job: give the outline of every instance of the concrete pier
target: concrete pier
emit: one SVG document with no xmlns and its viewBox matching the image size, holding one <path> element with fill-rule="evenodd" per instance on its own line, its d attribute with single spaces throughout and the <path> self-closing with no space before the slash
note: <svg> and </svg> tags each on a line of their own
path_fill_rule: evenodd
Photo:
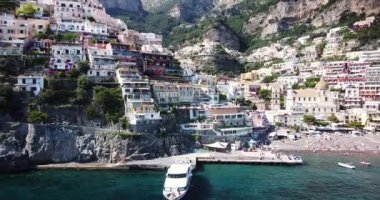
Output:
<svg viewBox="0 0 380 200">
<path fill-rule="evenodd" d="M 128 161 L 114 164 L 98 163 L 85 163 L 87 164 L 73 163 L 58 164 L 42 165 L 36 166 L 36 169 L 44 170 L 49 169 L 72 169 L 95 170 L 130 170 L 134 169 L 139 170 L 166 170 L 173 164 L 191 164 L 194 170 L 199 164 L 233 164 L 256 165 L 299 165 L 303 164 L 303 161 L 294 157 L 283 154 L 278 154 L 266 151 L 248 152 L 237 151 L 229 153 L 219 153 L 215 152 L 205 153 L 195 153 L 177 156 L 167 157 L 150 160 Z"/>
</svg>

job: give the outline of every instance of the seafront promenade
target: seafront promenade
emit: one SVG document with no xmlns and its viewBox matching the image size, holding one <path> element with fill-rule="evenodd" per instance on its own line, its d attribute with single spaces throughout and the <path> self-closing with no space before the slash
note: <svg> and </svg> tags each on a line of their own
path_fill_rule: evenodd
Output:
<svg viewBox="0 0 380 200">
<path fill-rule="evenodd" d="M 52 164 L 46 165 L 39 165 L 35 168 L 40 170 L 55 169 L 71 169 L 94 170 L 130 170 L 134 169 L 149 170 L 165 170 L 172 164 L 184 163 L 191 164 L 195 170 L 200 165 L 204 163 L 233 164 L 249 164 L 253 165 L 257 164 L 268 165 L 298 165 L 303 164 L 302 160 L 294 157 L 283 154 L 279 154 L 266 151 L 245 152 L 241 151 L 236 151 L 229 153 L 220 153 L 214 152 L 200 153 L 196 153 L 160 158 L 149 160 L 127 161 L 113 164 L 103 163 L 87 163 L 83 164 L 79 163 Z"/>
</svg>

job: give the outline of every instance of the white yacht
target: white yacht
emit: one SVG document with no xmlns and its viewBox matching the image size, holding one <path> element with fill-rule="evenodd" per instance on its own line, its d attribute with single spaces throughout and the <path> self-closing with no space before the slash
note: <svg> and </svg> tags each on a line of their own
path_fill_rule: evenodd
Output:
<svg viewBox="0 0 380 200">
<path fill-rule="evenodd" d="M 355 169 L 355 166 L 349 163 L 344 163 L 338 162 L 338 165 L 345 168 L 351 169 Z"/>
<path fill-rule="evenodd" d="M 174 164 L 172 165 L 171 165 L 167 172 L 165 181 L 164 185 L 163 194 L 166 199 L 171 200 L 178 200 L 185 196 L 190 186 L 190 182 L 192 175 L 192 168 L 190 164 Z"/>
</svg>

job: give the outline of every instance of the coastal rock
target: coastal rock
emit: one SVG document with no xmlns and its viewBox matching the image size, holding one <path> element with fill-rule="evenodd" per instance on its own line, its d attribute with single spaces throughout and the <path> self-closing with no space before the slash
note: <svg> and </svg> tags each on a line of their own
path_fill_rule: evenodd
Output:
<svg viewBox="0 0 380 200">
<path fill-rule="evenodd" d="M 79 151 L 76 145 L 76 141 L 79 130 L 70 129 L 63 127 L 59 127 L 52 125 L 29 125 L 29 129 L 28 134 L 26 138 L 26 144 L 25 149 L 29 154 L 30 161 L 37 164 L 48 163 L 57 163 L 68 162 L 73 161 L 77 159 L 79 155 Z"/>
<path fill-rule="evenodd" d="M 78 160 L 80 162 L 88 162 L 96 160 L 96 154 L 95 149 L 96 143 L 96 139 L 94 135 L 95 134 L 88 134 L 86 135 L 77 137 L 77 139 L 76 144 L 79 151 Z"/>
<path fill-rule="evenodd" d="M 26 133 L 25 134 L 26 127 L 19 124 L 14 125 L 4 124 L 1 124 L 0 131 L 0 173 L 6 173 L 24 171 L 30 168 L 30 165 L 27 152 L 23 151 L 23 147 L 25 143 L 25 139 Z"/>
</svg>

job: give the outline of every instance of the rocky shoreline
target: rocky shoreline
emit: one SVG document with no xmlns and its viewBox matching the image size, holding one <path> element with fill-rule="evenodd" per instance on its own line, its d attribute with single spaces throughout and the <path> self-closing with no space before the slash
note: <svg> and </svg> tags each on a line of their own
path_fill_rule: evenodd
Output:
<svg viewBox="0 0 380 200">
<path fill-rule="evenodd" d="M 33 169 L 35 165 L 66 163 L 74 162 L 79 163 L 89 163 L 93 162 L 100 163 L 116 163 L 122 160 L 130 159 L 139 160 L 151 159 L 164 156 L 170 156 L 182 154 L 187 152 L 192 148 L 195 143 L 191 136 L 175 136 L 157 137 L 153 135 L 130 136 L 121 134 L 117 131 L 111 132 L 93 128 L 68 126 L 29 124 L 1 124 L 0 141 L 0 173 L 6 173 L 23 171 Z"/>
</svg>

